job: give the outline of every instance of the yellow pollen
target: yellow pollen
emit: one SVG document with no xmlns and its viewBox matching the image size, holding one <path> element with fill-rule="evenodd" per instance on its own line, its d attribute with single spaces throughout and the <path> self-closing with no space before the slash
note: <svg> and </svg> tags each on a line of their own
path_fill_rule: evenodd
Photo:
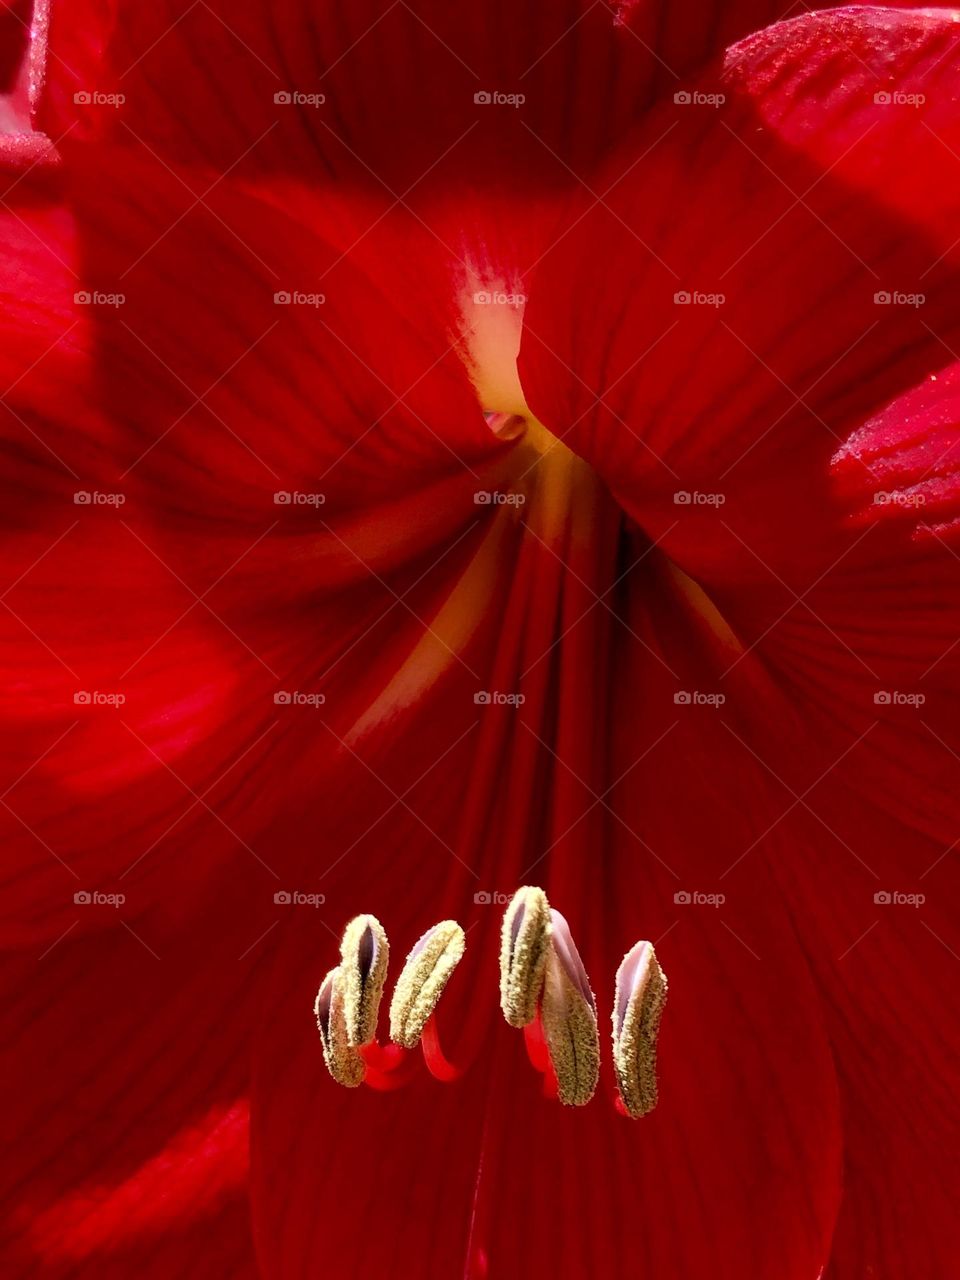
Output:
<svg viewBox="0 0 960 1280">
<path fill-rule="evenodd" d="M 433 1012 L 447 982 L 465 952 L 465 933 L 456 921 L 446 920 L 434 926 L 422 936 L 408 955 L 394 992 L 390 1008 L 390 1034 L 393 1042 L 412 1050 L 418 1043 L 425 1024 Z"/>
<path fill-rule="evenodd" d="M 581 1106 L 589 1102 L 595 1093 L 599 1077 L 600 1051 L 596 1004 L 586 973 L 566 922 L 559 912 L 552 911 L 553 940 L 549 948 L 541 1008 L 541 1016 L 548 1050 L 557 1080 L 560 1101 L 566 1105 Z"/>
<path fill-rule="evenodd" d="M 534 1020 L 542 987 L 551 933 L 550 909 L 543 889 L 523 885 L 514 895 L 504 914 L 501 935 L 500 974 L 500 1006 L 509 1025 L 522 1028 Z"/>
<path fill-rule="evenodd" d="M 342 990 L 347 1037 L 351 1046 L 358 1047 L 371 1043 L 375 1038 L 380 1004 L 386 977 L 389 955 L 389 943 L 385 932 L 379 921 L 373 915 L 360 915 L 351 920 L 346 927 L 341 943 L 340 977 L 337 984 Z"/>
<path fill-rule="evenodd" d="M 640 941 L 626 954 L 617 972 L 613 1016 L 613 1059 L 620 1095 L 626 1111 L 633 1117 L 640 1117 L 650 1112 L 657 1104 L 656 1042 L 662 1010 L 666 1000 L 667 982 L 650 942 Z"/>
<path fill-rule="evenodd" d="M 364 1079 L 365 1069 L 364 1062 L 359 1050 L 349 1045 L 343 1007 L 343 995 L 339 980 L 340 970 L 336 967 L 324 977 L 315 1000 L 314 1011 L 321 1039 L 324 1061 L 331 1076 L 337 1083 L 350 1088 L 360 1085 Z"/>
</svg>

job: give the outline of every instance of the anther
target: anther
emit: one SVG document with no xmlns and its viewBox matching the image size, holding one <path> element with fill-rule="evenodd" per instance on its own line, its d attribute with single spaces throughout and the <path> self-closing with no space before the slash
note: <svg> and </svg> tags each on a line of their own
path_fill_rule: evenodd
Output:
<svg viewBox="0 0 960 1280">
<path fill-rule="evenodd" d="M 358 1047 L 369 1044 L 375 1038 L 380 1004 L 388 966 L 389 946 L 386 934 L 378 920 L 373 915 L 360 915 L 351 920 L 346 927 L 341 944 L 341 962 L 338 986 L 342 989 L 347 1038 L 351 1046 Z"/>
<path fill-rule="evenodd" d="M 324 1061 L 331 1076 L 338 1083 L 346 1087 L 355 1087 L 362 1083 L 365 1073 L 365 1066 L 360 1051 L 349 1044 L 343 1010 L 343 996 L 339 981 L 340 971 L 337 967 L 330 971 L 322 981 L 314 1005 L 314 1011 L 322 1045 Z"/>
<path fill-rule="evenodd" d="M 465 936 L 460 924 L 451 920 L 444 920 L 422 935 L 408 955 L 393 995 L 390 1008 L 390 1036 L 395 1043 L 409 1049 L 415 1047 L 449 979 L 465 952 Z"/>
<path fill-rule="evenodd" d="M 550 908 L 543 889 L 523 885 L 514 895 L 504 914 L 501 936 L 500 973 L 500 993 L 501 1007 L 507 1023 L 521 1029 L 534 1019 L 542 987 L 551 934 Z"/>
<path fill-rule="evenodd" d="M 557 910 L 551 910 L 552 937 L 546 967 L 541 1010 L 541 1015 L 547 1047 L 557 1080 L 559 1098 L 564 1104 L 579 1106 L 589 1102 L 598 1086 L 600 1055 L 596 1003 L 584 966 L 565 919 Z"/>
<path fill-rule="evenodd" d="M 617 972 L 613 1022 L 613 1058 L 620 1096 L 626 1111 L 631 1117 L 640 1117 L 650 1112 L 657 1104 L 656 1042 L 662 1010 L 666 1000 L 667 981 L 657 960 L 652 942 L 640 941 L 626 954 Z"/>
</svg>

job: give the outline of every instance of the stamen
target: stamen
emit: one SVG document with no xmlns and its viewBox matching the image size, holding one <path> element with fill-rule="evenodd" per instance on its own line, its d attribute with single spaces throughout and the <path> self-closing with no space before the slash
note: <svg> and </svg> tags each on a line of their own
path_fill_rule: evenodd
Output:
<svg viewBox="0 0 960 1280">
<path fill-rule="evenodd" d="M 360 1050 L 368 1069 L 373 1069 L 386 1074 L 396 1071 L 405 1062 L 407 1055 L 401 1048 L 393 1044 L 380 1045 L 378 1041 L 374 1040 Z"/>
<path fill-rule="evenodd" d="M 536 1071 L 542 1074 L 550 1068 L 550 1061 L 545 1039 L 541 1019 L 537 1017 L 523 1029 L 525 1047 L 529 1061 Z"/>
<path fill-rule="evenodd" d="M 582 1106 L 592 1099 L 598 1083 L 600 1058 L 596 1003 L 587 975 L 565 919 L 558 911 L 551 910 L 552 940 L 547 961 L 541 1009 L 541 1016 L 548 1050 L 557 1078 L 559 1099 L 566 1105 Z"/>
<path fill-rule="evenodd" d="M 388 966 L 389 946 L 386 934 L 378 920 L 373 915 L 359 915 L 349 922 L 345 930 L 341 944 L 341 960 L 339 984 L 342 988 L 347 1037 L 351 1046 L 359 1047 L 370 1043 L 375 1038 L 380 1004 Z"/>
<path fill-rule="evenodd" d="M 339 967 L 328 972 L 321 984 L 315 1001 L 314 1010 L 322 1045 L 324 1061 L 331 1076 L 337 1083 L 350 1088 L 358 1086 L 364 1080 L 365 1066 L 360 1051 L 350 1045 L 347 1036 Z"/>
<path fill-rule="evenodd" d="M 526 1051 L 531 1064 L 543 1077 L 542 1091 L 544 1097 L 554 1100 L 558 1097 L 558 1082 L 546 1043 L 541 1019 L 539 1015 L 523 1029 Z"/>
<path fill-rule="evenodd" d="M 650 1112 L 657 1104 L 656 1057 L 656 1041 L 662 1010 L 666 1000 L 667 981 L 657 960 L 652 942 L 640 941 L 626 954 L 618 970 L 613 1015 L 613 1057 L 619 1091 L 626 1113 L 633 1117 L 640 1117 Z"/>
<path fill-rule="evenodd" d="M 448 1083 L 460 1078 L 463 1074 L 463 1070 L 447 1058 L 443 1051 L 439 1038 L 435 1019 L 432 1015 L 427 1021 L 422 1032 L 421 1047 L 425 1064 L 431 1075 L 441 1082 Z"/>
<path fill-rule="evenodd" d="M 543 889 L 524 885 L 516 891 L 504 915 L 501 934 L 500 985 L 501 1007 L 507 1023 L 521 1029 L 533 1020 L 542 988 L 551 932 L 550 909 Z"/>
<path fill-rule="evenodd" d="M 460 924 L 446 919 L 424 933 L 409 954 L 397 983 L 390 1006 L 390 1036 L 395 1043 L 409 1049 L 415 1047 L 449 979 L 465 952 L 465 936 Z"/>
</svg>

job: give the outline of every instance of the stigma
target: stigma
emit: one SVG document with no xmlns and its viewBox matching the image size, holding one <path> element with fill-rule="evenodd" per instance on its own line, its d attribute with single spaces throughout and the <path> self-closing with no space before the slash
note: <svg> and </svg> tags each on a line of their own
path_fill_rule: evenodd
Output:
<svg viewBox="0 0 960 1280">
<path fill-rule="evenodd" d="M 416 1065 L 407 1055 L 419 1048 L 429 1074 L 446 1084 L 458 1080 L 464 1072 L 443 1053 L 435 1013 L 440 1000 L 466 950 L 466 935 L 457 921 L 443 920 L 426 931 L 409 950 L 389 1004 L 389 1043 L 381 1045 L 376 1036 L 391 951 L 385 930 L 375 916 L 364 914 L 350 919 L 342 936 L 339 965 L 322 978 L 313 1008 L 325 1066 L 334 1082 L 350 1089 L 363 1084 L 379 1090 L 392 1090 L 409 1081 Z M 522 1030 L 530 1064 L 543 1076 L 543 1094 L 575 1108 L 592 1101 L 600 1083 L 601 1058 L 597 999 L 567 920 L 537 886 L 523 886 L 515 892 L 503 916 L 500 938 L 500 1007 L 508 1026 Z M 657 1103 L 656 1041 L 668 986 L 651 942 L 639 941 L 626 954 L 617 972 L 612 1010 L 614 1103 L 620 1114 L 635 1118 L 648 1114 Z"/>
</svg>

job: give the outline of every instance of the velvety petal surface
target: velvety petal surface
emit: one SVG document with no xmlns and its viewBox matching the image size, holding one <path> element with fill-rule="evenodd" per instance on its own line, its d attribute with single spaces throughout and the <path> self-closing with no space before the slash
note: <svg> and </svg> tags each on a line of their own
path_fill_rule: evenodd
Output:
<svg viewBox="0 0 960 1280">
<path fill-rule="evenodd" d="M 584 2 L 573 0 L 545 7 L 526 3 L 451 6 L 426 0 L 410 4 L 376 0 L 343 10 L 286 0 L 282 5 L 167 2 L 146 8 L 130 4 L 87 3 L 69 10 L 52 8 L 50 90 L 42 118 L 49 133 L 72 127 L 69 142 L 132 131 L 170 159 L 205 159 L 221 170 L 250 152 L 250 167 L 284 168 L 322 156 L 326 168 L 342 174 L 354 160 L 374 183 L 400 181 L 399 196 L 448 147 L 459 148 L 463 172 L 478 164 L 519 175 L 538 151 L 525 130 L 529 129 L 569 162 L 590 162 L 663 88 L 675 89 L 685 76 L 735 40 L 779 17 L 781 11 L 763 0 L 742 0 L 735 5 Z M 496 93 L 521 96 L 520 110 L 488 100 Z M 98 107 L 96 93 L 123 96 Z M 189 102 L 170 88 L 189 84 Z"/>
<path fill-rule="evenodd" d="M 386 614 L 408 634 L 436 588 L 428 576 L 436 561 L 468 562 L 473 551 L 464 538 L 477 524 L 476 490 L 495 488 L 502 448 L 490 433 L 460 356 L 449 289 L 434 288 L 435 259 L 408 260 L 408 279 L 373 280 L 335 248 L 247 194 L 219 188 L 198 202 L 185 179 L 152 160 L 136 169 L 127 155 L 91 163 L 71 188 L 32 184 L 11 219 L 12 341 L 6 345 L 7 573 L 2 623 L 5 696 L 9 936 L 58 935 L 74 918 L 73 893 L 116 887 L 118 876 L 142 882 L 141 904 L 156 900 L 175 865 L 196 876 L 188 839 L 202 830 L 204 866 L 241 852 L 277 878 L 277 853 L 258 838 L 269 828 L 293 822 L 294 796 L 310 786 L 334 740 L 321 736 L 316 758 L 302 758 L 303 710 L 276 698 L 286 692 L 325 696 L 321 675 L 336 660 L 345 676 L 338 717 L 347 725 L 373 696 L 358 644 Z M 290 799 L 240 783 L 270 757 Z M 469 621 L 437 624 L 450 660 Z M 322 591 L 343 593 L 335 613 Z"/>
<path fill-rule="evenodd" d="M 243 895 L 225 879 L 218 885 L 219 925 L 167 927 L 155 914 L 129 923 L 129 905 L 103 909 L 113 917 L 98 937 L 81 939 L 76 930 L 42 950 L 3 959 L 3 1096 L 6 1119 L 0 1249 L 4 1274 L 55 1280 L 66 1277 L 193 1276 L 253 1277 L 255 1273 L 247 1207 L 249 1038 L 260 991 L 258 976 L 268 944 L 249 932 Z"/>
<path fill-rule="evenodd" d="M 767 835 L 785 842 L 772 864 L 795 913 L 825 997 L 845 1116 L 845 1194 L 832 1264 L 835 1276 L 894 1275 L 905 1265 L 939 1275 L 956 1244 L 948 1203 L 957 1175 L 951 1158 L 882 1116 L 893 1098 L 919 1095 L 926 1110 L 914 1118 L 922 1131 L 955 1130 L 954 1015 L 932 995 L 928 972 L 949 986 L 957 951 L 949 883 L 957 825 L 958 563 L 951 532 L 956 413 L 952 366 L 956 344 L 956 16 L 951 12 L 901 13 L 863 10 L 810 16 L 760 34 L 729 52 L 725 73 L 662 116 L 611 173 L 603 204 L 583 207 L 537 273 L 524 319 L 521 378 L 537 416 L 598 466 L 626 507 L 686 574 L 704 623 L 729 650 L 705 692 L 730 698 L 741 680 L 753 687 L 729 746 L 760 767 L 783 801 Z M 604 275 L 582 271 L 587 243 L 608 245 L 617 270 Z M 759 838 L 727 874 L 731 897 L 767 841 Z M 893 1211 L 903 1177 L 918 1193 Z"/>
<path fill-rule="evenodd" d="M 317 792 L 323 830 L 307 876 L 327 896 L 319 920 L 298 918 L 282 942 L 260 1048 L 253 1107 L 253 1190 L 260 1260 L 268 1276 L 308 1276 L 319 1253 L 348 1275 L 379 1269 L 411 1275 L 575 1275 L 625 1265 L 663 1276 L 817 1274 L 825 1261 L 839 1190 L 839 1133 L 833 1070 L 801 949 L 761 858 L 729 910 L 683 905 L 685 891 L 716 892 L 720 874 L 762 830 L 768 792 L 761 769 L 740 757 L 723 767 L 727 736 L 712 710 L 676 706 L 674 675 L 702 684 L 715 645 L 657 551 L 624 529 L 620 516 L 585 468 L 560 450 L 527 466 L 523 523 L 509 527 L 493 602 L 465 659 L 475 675 L 454 666 L 433 693 L 377 734 L 355 738 L 332 804 Z M 663 1030 L 662 1103 L 646 1122 L 632 1122 L 615 1112 L 608 1066 L 593 1104 L 579 1112 L 545 1099 L 518 1034 L 505 1026 L 496 1005 L 498 930 L 504 900 L 520 882 L 541 883 L 568 919 L 597 993 L 605 1058 L 615 969 L 637 937 L 654 938 L 672 987 Z M 438 1007 L 439 1032 L 449 1058 L 468 1069 L 453 1085 L 432 1081 L 415 1055 L 398 1070 L 399 1090 L 340 1092 L 324 1071 L 309 1005 L 347 917 L 367 909 L 383 922 L 398 958 L 433 921 L 453 915 L 467 928 L 467 954 Z M 477 678 L 484 689 L 525 699 L 474 704 Z M 293 1183 L 278 1178 L 292 1151 L 302 1173 Z"/>
</svg>

